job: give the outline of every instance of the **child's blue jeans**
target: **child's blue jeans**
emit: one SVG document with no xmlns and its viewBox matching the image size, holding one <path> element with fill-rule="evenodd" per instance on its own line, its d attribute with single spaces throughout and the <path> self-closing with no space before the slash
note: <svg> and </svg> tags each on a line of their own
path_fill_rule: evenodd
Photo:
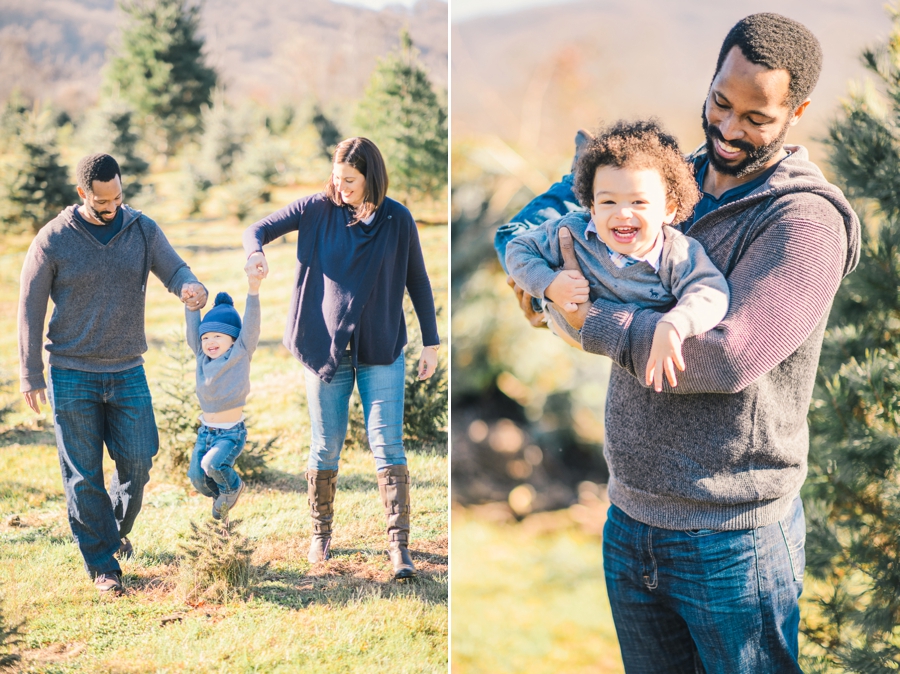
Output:
<svg viewBox="0 0 900 674">
<path fill-rule="evenodd" d="M 236 460 L 244 448 L 247 433 L 245 423 L 242 421 L 228 429 L 211 428 L 205 425 L 201 425 L 191 459 L 188 476 L 197 491 L 206 496 L 215 498 L 221 494 L 229 494 L 235 492 L 240 485 L 240 479 L 233 467 Z"/>
</svg>

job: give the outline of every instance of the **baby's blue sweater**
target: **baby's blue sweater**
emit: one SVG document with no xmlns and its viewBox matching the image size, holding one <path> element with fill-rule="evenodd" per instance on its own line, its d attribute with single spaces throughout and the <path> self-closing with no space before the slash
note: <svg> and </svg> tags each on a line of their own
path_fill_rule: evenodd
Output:
<svg viewBox="0 0 900 674">
<path fill-rule="evenodd" d="M 203 413 L 216 413 L 244 406 L 250 391 L 250 361 L 259 341 L 260 327 L 260 305 L 259 296 L 248 294 L 242 328 L 236 341 L 226 353 L 214 359 L 209 358 L 202 350 L 199 330 L 201 318 L 200 311 L 191 311 L 186 309 L 187 341 L 197 358 L 196 381 L 196 391 Z"/>
</svg>

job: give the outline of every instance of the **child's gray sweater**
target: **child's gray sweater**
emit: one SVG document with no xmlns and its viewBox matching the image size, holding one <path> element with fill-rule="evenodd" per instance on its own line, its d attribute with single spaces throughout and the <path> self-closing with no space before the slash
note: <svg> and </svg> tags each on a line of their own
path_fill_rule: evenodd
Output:
<svg viewBox="0 0 900 674">
<path fill-rule="evenodd" d="M 42 344 L 48 300 L 53 299 L 54 307 L 47 332 L 50 365 L 61 368 L 93 372 L 118 372 L 143 364 L 142 354 L 147 350 L 145 332 L 145 290 L 149 271 L 157 276 L 171 293 L 179 296 L 183 284 L 199 282 L 186 264 L 174 250 L 157 224 L 139 211 L 123 206 L 123 225 L 121 231 L 104 246 L 74 218 L 75 206 L 70 206 L 39 231 L 29 247 L 21 273 L 18 315 L 18 332 L 21 390 L 25 392 L 46 387 L 43 371 Z"/>
<path fill-rule="evenodd" d="M 224 354 L 214 359 L 209 358 L 202 350 L 199 330 L 201 320 L 200 311 L 192 311 L 186 308 L 187 342 L 197 357 L 196 380 L 196 391 L 203 412 L 210 413 L 220 412 L 244 406 L 250 391 L 250 362 L 258 343 L 260 331 L 260 308 L 259 295 L 248 295 L 241 331 L 231 348 Z"/>
<path fill-rule="evenodd" d="M 664 310 L 677 300 L 676 306 L 667 311 L 662 319 L 675 327 L 682 340 L 710 330 L 722 320 L 728 308 L 729 291 L 727 282 L 697 241 L 668 226 L 663 227 L 664 242 L 658 271 L 645 260 L 620 269 L 611 260 L 608 248 L 596 234 L 585 232 L 591 220 L 590 213 L 574 212 L 561 218 L 545 222 L 536 229 L 512 239 L 508 244 L 506 261 L 510 274 L 519 286 L 535 297 L 543 298 L 547 288 L 559 273 L 562 261 L 558 240 L 559 229 L 566 226 L 572 234 L 575 255 L 588 282 L 591 302 L 599 299 Z M 577 341 L 582 341 L 579 332 L 568 325 L 562 310 L 548 301 L 545 306 L 557 325 Z"/>
</svg>

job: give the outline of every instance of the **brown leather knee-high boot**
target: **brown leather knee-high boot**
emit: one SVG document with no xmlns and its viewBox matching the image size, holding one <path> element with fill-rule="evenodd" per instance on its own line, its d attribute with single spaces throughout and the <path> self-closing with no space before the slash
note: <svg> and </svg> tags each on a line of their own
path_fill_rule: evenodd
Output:
<svg viewBox="0 0 900 674">
<path fill-rule="evenodd" d="M 329 556 L 333 517 L 333 506 L 336 490 L 337 470 L 307 470 L 306 475 L 308 490 L 308 501 L 313 521 L 313 534 L 308 554 L 308 561 L 315 563 L 327 560 Z"/>
<path fill-rule="evenodd" d="M 387 529 L 389 541 L 389 554 L 394 570 L 395 579 L 411 578 L 417 573 L 408 550 L 410 521 L 410 480 L 407 465 L 390 465 L 378 472 L 378 486 L 387 519 Z"/>
</svg>

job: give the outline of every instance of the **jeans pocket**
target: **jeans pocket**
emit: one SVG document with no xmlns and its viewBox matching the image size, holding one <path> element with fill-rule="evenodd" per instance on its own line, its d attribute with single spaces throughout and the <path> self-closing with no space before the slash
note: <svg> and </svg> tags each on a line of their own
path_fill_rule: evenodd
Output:
<svg viewBox="0 0 900 674">
<path fill-rule="evenodd" d="M 684 532 L 687 536 L 693 538 L 697 538 L 704 537 L 716 534 L 722 532 L 718 530 L 706 529 L 691 529 Z"/>
<path fill-rule="evenodd" d="M 805 567 L 805 539 L 806 535 L 805 518 L 802 506 L 791 509 L 787 517 L 778 523 L 786 546 L 791 566 L 792 575 L 795 582 L 803 582 Z"/>
</svg>

